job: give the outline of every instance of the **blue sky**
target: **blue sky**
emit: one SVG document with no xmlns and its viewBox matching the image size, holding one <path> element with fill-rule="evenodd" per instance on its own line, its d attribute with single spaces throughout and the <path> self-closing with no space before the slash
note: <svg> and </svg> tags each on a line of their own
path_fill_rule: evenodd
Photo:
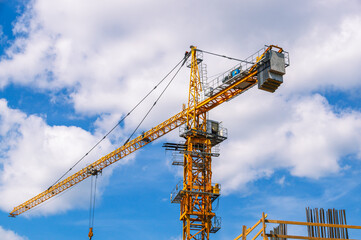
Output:
<svg viewBox="0 0 361 240">
<path fill-rule="evenodd" d="M 232 239 L 241 233 L 242 225 L 252 226 L 265 211 L 273 219 L 305 221 L 305 207 L 346 209 L 349 224 L 361 225 L 360 214 L 361 187 L 359 179 L 361 162 L 361 74 L 359 70 L 361 61 L 361 4 L 358 0 L 276 1 L 164 1 L 48 1 L 44 0 L 24 1 L 0 0 L 0 235 L 2 240 L 86 239 L 88 231 L 90 180 L 85 181 L 47 204 L 14 219 L 7 217 L 12 208 L 46 189 L 83 155 L 135 105 L 181 58 L 192 44 L 202 49 L 238 58 L 246 58 L 266 44 L 277 44 L 290 53 L 291 64 L 278 91 L 273 94 L 253 89 L 211 111 L 210 118 L 221 121 L 228 130 L 229 137 L 221 146 L 221 155 L 213 160 L 213 181 L 222 184 L 222 194 L 216 214 L 222 218 L 222 228 L 212 239 Z M 178 131 L 175 131 L 105 170 L 99 180 L 95 218 L 94 239 L 180 239 L 179 206 L 169 203 L 170 192 L 181 178 L 181 169 L 171 166 L 171 156 L 162 149 L 163 142 L 179 142 Z M 178 112 L 187 99 L 189 72 L 184 68 L 144 123 L 138 133 L 150 129 Z M 77 168 L 83 167 L 118 147 L 124 142 L 160 93 L 159 89 L 149 99 L 88 157 Z M 235 62 L 204 55 L 204 61 L 207 65 L 208 77 L 230 68 Z M 361 239 L 361 232 L 351 232 L 353 239 Z"/>
</svg>

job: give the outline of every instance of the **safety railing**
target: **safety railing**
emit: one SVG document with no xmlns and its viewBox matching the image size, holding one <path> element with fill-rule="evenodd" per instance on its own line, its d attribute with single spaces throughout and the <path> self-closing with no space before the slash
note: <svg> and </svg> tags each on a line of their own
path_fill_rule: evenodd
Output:
<svg viewBox="0 0 361 240">
<path fill-rule="evenodd" d="M 171 203 L 180 203 L 182 197 L 185 192 L 188 192 L 200 194 L 209 195 L 211 196 L 212 202 L 220 196 L 221 186 L 219 183 L 212 183 L 212 192 L 205 192 L 200 188 L 196 188 L 192 190 L 185 190 L 184 187 L 183 182 L 181 179 L 176 185 L 172 191 L 170 197 Z"/>
<path fill-rule="evenodd" d="M 247 228 L 244 224 L 242 229 L 242 233 L 233 240 L 242 239 L 240 240 L 253 239 L 251 240 L 260 239 L 266 240 L 273 239 L 298 239 L 321 240 L 341 240 L 346 238 L 342 238 L 332 237 L 334 238 L 304 236 L 290 235 L 288 233 L 284 234 L 277 234 L 272 231 L 268 232 L 266 230 L 268 224 L 275 224 L 294 225 L 312 227 L 322 227 L 332 229 L 343 229 L 341 228 L 350 229 L 357 229 L 361 230 L 361 226 L 342 224 L 315 223 L 311 222 L 286 221 L 282 220 L 273 220 L 267 219 L 267 214 L 263 213 L 261 218 L 256 224 L 249 228 Z M 260 226 L 260 229 L 257 227 Z"/>
<path fill-rule="evenodd" d="M 216 94 L 231 84 L 247 75 L 256 62 L 261 62 L 260 59 L 265 51 L 269 46 L 265 46 L 265 47 L 259 50 L 258 51 L 242 61 L 240 64 L 238 64 L 205 83 L 204 92 L 204 98 L 206 98 Z M 285 67 L 288 67 L 290 65 L 289 52 L 283 51 L 285 59 Z"/>
</svg>

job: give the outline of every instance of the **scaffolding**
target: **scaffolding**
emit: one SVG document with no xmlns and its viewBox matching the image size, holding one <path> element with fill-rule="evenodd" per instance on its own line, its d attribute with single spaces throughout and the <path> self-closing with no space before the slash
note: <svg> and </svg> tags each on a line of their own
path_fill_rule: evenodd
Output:
<svg viewBox="0 0 361 240">
<path fill-rule="evenodd" d="M 356 229 L 361 230 L 361 226 L 351 225 L 347 225 L 345 219 L 344 224 L 330 223 L 325 223 L 306 221 L 308 222 L 293 221 L 275 220 L 267 219 L 268 215 L 262 212 L 262 217 L 256 224 L 249 228 L 243 224 L 242 233 L 233 240 L 243 240 L 250 239 L 254 240 L 258 239 L 269 240 L 269 239 L 274 240 L 298 239 L 319 240 L 337 240 L 348 239 L 348 233 L 346 239 L 346 234 L 342 236 L 341 234 L 337 235 L 333 233 L 340 232 L 348 232 L 348 229 Z M 292 235 L 287 233 L 287 229 L 289 225 L 298 226 L 306 226 L 308 231 L 308 236 Z M 266 229 L 268 224 L 281 224 L 269 232 L 268 233 Z M 316 229 L 319 235 L 310 234 L 309 229 Z M 321 236 L 320 233 L 322 228 L 330 234 Z"/>
</svg>

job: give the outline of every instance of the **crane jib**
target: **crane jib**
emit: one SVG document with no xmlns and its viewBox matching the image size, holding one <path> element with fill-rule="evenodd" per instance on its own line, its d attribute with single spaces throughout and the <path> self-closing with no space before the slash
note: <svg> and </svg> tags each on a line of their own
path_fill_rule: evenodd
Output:
<svg viewBox="0 0 361 240">
<path fill-rule="evenodd" d="M 188 109 L 186 108 L 172 117 L 153 128 L 130 141 L 124 145 L 77 172 L 67 178 L 27 201 L 14 208 L 9 217 L 14 217 L 31 209 L 51 198 L 59 194 L 87 178 L 91 176 L 93 170 L 99 171 L 116 162 L 128 155 L 152 142 L 185 123 Z M 196 115 L 198 115 L 209 111 L 222 103 L 230 100 L 246 91 L 256 85 L 258 81 L 257 79 L 258 69 L 266 53 L 276 46 L 271 45 L 258 57 L 256 63 L 244 71 L 242 72 L 238 72 L 230 81 L 228 80 L 209 93 L 207 98 L 200 102 L 193 111 L 196 111 Z M 282 52 L 282 48 L 276 47 L 281 50 L 277 52 Z M 288 62 L 284 65 L 287 66 Z"/>
</svg>

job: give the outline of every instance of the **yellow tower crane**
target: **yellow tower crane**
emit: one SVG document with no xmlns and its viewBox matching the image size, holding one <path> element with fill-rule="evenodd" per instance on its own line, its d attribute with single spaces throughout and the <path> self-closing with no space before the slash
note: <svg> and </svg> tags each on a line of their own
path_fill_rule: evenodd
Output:
<svg viewBox="0 0 361 240">
<path fill-rule="evenodd" d="M 288 52 L 277 46 L 271 45 L 258 51 L 224 74 L 205 85 L 201 80 L 199 65 L 202 60 L 200 57 L 201 53 L 209 53 L 191 46 L 191 52 L 186 54 L 185 60 L 190 57 L 190 62 L 189 66 L 191 70 L 190 78 L 188 104 L 182 111 L 148 131 L 129 141 L 124 145 L 63 180 L 55 184 L 43 192 L 14 208 L 10 215 L 14 217 L 29 210 L 75 185 L 128 155 L 177 128 L 183 125 L 181 136 L 186 139 L 183 151 L 183 160 L 184 176 L 182 185 L 171 197 L 172 202 L 180 203 L 180 219 L 183 223 L 183 240 L 209 240 L 209 234 L 218 231 L 220 227 L 212 210 L 212 203 L 219 195 L 219 184 L 212 185 L 212 171 L 211 166 L 212 148 L 226 138 L 222 133 L 216 122 L 207 120 L 207 112 L 221 104 L 232 99 L 258 84 L 258 88 L 273 93 L 282 83 L 286 68 L 289 64 Z M 94 234 L 91 228 L 91 237 Z"/>
</svg>

